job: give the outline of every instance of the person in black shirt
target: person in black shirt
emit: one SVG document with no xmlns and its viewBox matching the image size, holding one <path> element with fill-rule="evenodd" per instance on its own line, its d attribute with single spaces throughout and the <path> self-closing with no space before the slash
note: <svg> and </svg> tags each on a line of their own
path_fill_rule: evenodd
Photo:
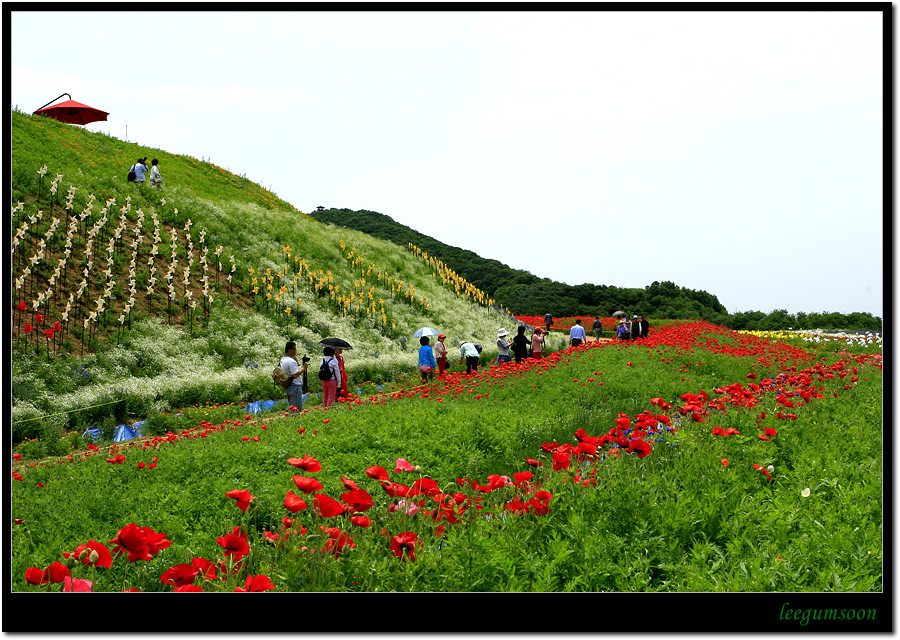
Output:
<svg viewBox="0 0 900 640">
<path fill-rule="evenodd" d="M 529 340 L 525 335 L 526 327 L 523 325 L 518 325 L 517 334 L 512 341 L 512 350 L 515 360 L 517 363 L 526 358 L 529 344 Z"/>
</svg>

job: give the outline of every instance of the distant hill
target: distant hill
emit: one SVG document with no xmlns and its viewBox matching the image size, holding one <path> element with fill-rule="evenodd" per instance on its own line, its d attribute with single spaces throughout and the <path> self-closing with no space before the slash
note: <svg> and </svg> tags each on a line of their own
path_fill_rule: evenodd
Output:
<svg viewBox="0 0 900 640">
<path fill-rule="evenodd" d="M 661 318 L 675 319 L 702 318 L 714 323 L 740 330 L 818 329 L 833 329 L 883 331 L 882 319 L 865 312 L 845 314 L 828 311 L 792 314 L 779 308 L 767 314 L 759 311 L 749 311 L 730 314 L 714 295 L 705 291 L 685 288 L 668 281 L 652 283 L 642 289 L 593 284 L 570 285 L 537 276 L 527 271 L 514 269 L 496 260 L 481 257 L 471 251 L 448 245 L 399 223 L 386 215 L 371 211 L 332 208 L 311 213 L 317 220 L 352 229 L 407 247 L 410 243 L 440 260 L 464 278 L 494 298 L 496 303 L 520 315 L 542 315 L 549 312 L 558 317 L 578 315 L 607 315 L 619 310 Z"/>
<path fill-rule="evenodd" d="M 680 287 L 670 282 L 655 282 L 643 289 L 591 284 L 571 285 L 536 276 L 528 271 L 514 269 L 494 259 L 483 258 L 471 251 L 448 245 L 401 224 L 384 214 L 366 210 L 328 209 L 310 214 L 320 221 L 358 230 L 403 246 L 413 245 L 442 261 L 461 276 L 493 297 L 497 303 L 521 315 L 542 315 L 549 312 L 558 317 L 577 315 L 609 315 L 618 310 L 669 318 L 721 318 L 728 312 L 713 294 Z"/>
</svg>

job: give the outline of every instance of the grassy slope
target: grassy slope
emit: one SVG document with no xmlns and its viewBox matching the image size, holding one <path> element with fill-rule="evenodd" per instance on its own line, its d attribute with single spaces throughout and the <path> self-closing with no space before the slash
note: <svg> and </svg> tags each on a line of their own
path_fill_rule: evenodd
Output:
<svg viewBox="0 0 900 640">
<path fill-rule="evenodd" d="M 30 315 L 14 317 L 13 402 L 27 418 L 105 401 L 118 387 L 131 397 L 129 418 L 143 417 L 138 411 L 160 411 L 196 402 L 256 399 L 274 392 L 268 374 L 288 339 L 298 340 L 302 351 L 315 355 L 318 340 L 331 334 L 343 337 L 355 346 L 346 359 L 353 384 L 415 373 L 415 341 L 410 336 L 421 326 L 432 326 L 447 334 L 450 343 L 474 336 L 486 346 L 486 359 L 500 324 L 512 329 L 510 318 L 463 300 L 436 279 L 429 267 L 395 245 L 355 231 L 318 223 L 260 187 L 208 163 L 139 146 L 48 119 L 12 113 L 12 166 L 13 202 L 25 202 L 25 210 L 12 219 L 14 231 L 39 209 L 46 211 L 32 242 L 48 229 L 51 217 L 63 217 L 49 252 L 24 287 L 35 295 L 46 286 L 61 251 L 66 225 L 62 209 L 69 186 L 76 186 L 73 212 L 80 215 L 91 194 L 97 198 L 89 222 L 99 219 L 99 209 L 113 197 L 107 229 L 115 225 L 128 196 L 132 206 L 127 223 L 134 227 L 137 209 L 144 213 L 143 230 L 146 244 L 153 232 L 149 214 L 155 212 L 163 223 L 162 242 L 156 264 L 158 281 L 169 266 L 169 232 L 176 230 L 179 240 L 178 281 L 185 261 L 184 225 L 191 220 L 194 265 L 190 285 L 196 301 L 200 296 L 197 242 L 202 228 L 208 248 L 223 246 L 222 259 L 227 273 L 229 256 L 236 260 L 235 287 L 227 287 L 221 274 L 208 328 L 192 320 L 179 295 L 170 319 L 157 295 L 151 315 L 147 313 L 146 295 L 138 295 L 130 330 L 120 331 L 116 319 L 125 303 L 126 249 L 116 249 L 115 276 L 121 287 L 110 303 L 112 312 L 98 339 L 87 344 L 95 351 L 74 363 L 22 352 L 21 328 Z M 292 272 L 299 257 L 315 272 L 330 273 L 342 292 L 350 292 L 362 276 L 345 257 L 352 248 L 373 268 L 365 287 L 376 285 L 375 298 L 382 300 L 395 330 L 386 335 L 371 318 L 357 319 L 337 313 L 328 298 L 318 299 L 304 278 L 289 293 L 302 300 L 289 318 L 272 304 L 268 313 L 257 311 L 248 292 L 251 278 L 271 268 L 273 275 L 286 266 L 284 247 L 290 247 Z M 158 158 L 165 183 L 162 195 L 127 183 L 124 176 L 135 158 L 145 155 Z M 40 311 L 51 325 L 61 315 L 68 293 L 76 289 L 83 261 L 83 235 L 79 232 L 70 262 L 75 265 L 52 304 Z M 425 313 L 417 304 L 391 294 L 388 278 L 414 288 L 416 302 L 426 296 L 430 308 Z M 66 334 L 73 357 L 81 355 L 79 329 L 73 325 Z M 63 175 L 57 201 L 50 212 L 49 185 L 57 173 Z M 103 279 L 94 276 L 85 298 L 91 302 L 101 294 Z M 146 254 L 141 254 L 136 275 L 141 284 L 148 278 Z M 18 276 L 32 252 L 23 248 L 22 261 L 12 275 Z M 76 426 L 72 419 L 46 427 L 59 430 Z M 41 182 L 37 172 L 43 165 L 49 169 Z M 295 321 L 297 308 L 304 313 L 299 323 Z"/>
</svg>

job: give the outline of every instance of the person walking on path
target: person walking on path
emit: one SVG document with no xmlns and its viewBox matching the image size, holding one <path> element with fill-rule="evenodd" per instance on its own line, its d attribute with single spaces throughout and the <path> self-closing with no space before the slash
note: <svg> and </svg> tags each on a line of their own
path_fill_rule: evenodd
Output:
<svg viewBox="0 0 900 640">
<path fill-rule="evenodd" d="M 418 351 L 418 360 L 419 368 L 422 378 L 422 384 L 425 384 L 429 378 L 433 379 L 433 375 L 434 369 L 438 366 L 430 343 L 430 338 L 423 335 L 420 339 L 420 347 Z"/>
<path fill-rule="evenodd" d="M 319 377 L 322 383 L 323 395 L 323 407 L 331 406 L 335 402 L 337 394 L 337 388 L 340 386 L 341 380 L 340 368 L 337 359 L 334 357 L 335 351 L 333 347 L 327 346 L 323 349 L 323 357 L 320 362 Z"/>
<path fill-rule="evenodd" d="M 460 364 L 465 361 L 467 369 L 467 375 L 473 371 L 477 371 L 480 355 L 475 345 L 470 342 L 463 342 L 460 346 L 461 355 Z"/>
<path fill-rule="evenodd" d="M 646 317 L 647 316 L 642 316 L 640 325 L 641 329 L 640 330 L 640 335 L 642 339 L 648 337 L 650 324 Z"/>
<path fill-rule="evenodd" d="M 342 354 L 343 348 L 339 347 L 335 347 L 335 358 L 338 362 L 340 373 L 341 382 L 337 394 L 339 398 L 349 398 L 348 386 L 348 382 L 345 367 L 344 359 Z"/>
<path fill-rule="evenodd" d="M 618 323 L 617 332 L 617 337 L 621 340 L 629 340 L 629 332 L 627 324 L 625 319 L 620 319 Z"/>
<path fill-rule="evenodd" d="M 531 357 L 535 359 L 542 359 L 542 347 L 544 343 L 544 337 L 543 332 L 540 327 L 535 327 L 531 342 Z"/>
<path fill-rule="evenodd" d="M 150 178 L 149 180 L 151 187 L 155 186 L 157 191 L 161 191 L 162 178 L 161 177 L 158 165 L 158 160 L 154 158 L 151 162 L 150 174 Z"/>
<path fill-rule="evenodd" d="M 135 178 L 134 183 L 143 186 L 146 179 L 145 175 L 148 171 L 146 164 L 146 157 L 144 158 L 139 158 L 135 165 L 131 169 L 135 174 Z"/>
<path fill-rule="evenodd" d="M 510 344 L 505 340 L 505 336 L 509 334 L 505 328 L 501 328 L 498 333 L 497 345 L 498 349 L 497 363 L 509 363 L 513 360 L 510 354 Z"/>
<path fill-rule="evenodd" d="M 292 381 L 290 385 L 286 388 L 287 399 L 289 406 L 293 407 L 298 411 L 302 410 L 303 382 L 305 374 L 308 368 L 308 358 L 305 358 L 302 365 L 296 360 L 296 345 L 294 341 L 288 341 L 285 346 L 285 353 L 278 365 L 291 377 Z"/>
<path fill-rule="evenodd" d="M 603 334 L 603 327 L 600 316 L 598 315 L 592 325 L 592 329 L 596 338 L 598 342 Z"/>
<path fill-rule="evenodd" d="M 433 347 L 434 354 L 438 369 L 438 375 L 439 377 L 448 369 L 447 358 L 447 348 L 444 342 L 446 336 L 443 334 L 439 334 L 437 343 Z"/>
<path fill-rule="evenodd" d="M 640 321 L 637 315 L 633 315 L 632 321 L 630 329 L 631 333 L 631 339 L 636 340 L 641 337 L 641 328 Z"/>
<path fill-rule="evenodd" d="M 524 325 L 518 325 L 517 334 L 512 341 L 512 351 L 516 362 L 518 363 L 527 358 L 527 354 L 529 342 L 525 334 L 526 328 Z"/>
<path fill-rule="evenodd" d="M 548 313 L 545 316 L 546 332 L 549 333 L 551 329 L 552 321 L 553 323 L 553 318 L 552 314 Z"/>
<path fill-rule="evenodd" d="M 576 318 L 575 323 L 570 330 L 569 340 L 572 347 L 574 347 L 586 342 L 586 334 L 581 322 L 581 318 Z"/>
</svg>

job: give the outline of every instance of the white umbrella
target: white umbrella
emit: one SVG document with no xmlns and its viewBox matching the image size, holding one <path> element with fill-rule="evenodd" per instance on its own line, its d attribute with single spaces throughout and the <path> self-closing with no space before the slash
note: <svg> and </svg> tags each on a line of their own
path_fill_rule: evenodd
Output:
<svg viewBox="0 0 900 640">
<path fill-rule="evenodd" d="M 414 333 L 412 337 L 415 338 L 420 338 L 424 336 L 435 336 L 440 335 L 440 332 L 432 328 L 428 327 L 423 327 Z"/>
<path fill-rule="evenodd" d="M 627 314 L 625 312 L 621 311 L 616 311 L 611 315 L 614 317 L 625 317 Z"/>
</svg>

